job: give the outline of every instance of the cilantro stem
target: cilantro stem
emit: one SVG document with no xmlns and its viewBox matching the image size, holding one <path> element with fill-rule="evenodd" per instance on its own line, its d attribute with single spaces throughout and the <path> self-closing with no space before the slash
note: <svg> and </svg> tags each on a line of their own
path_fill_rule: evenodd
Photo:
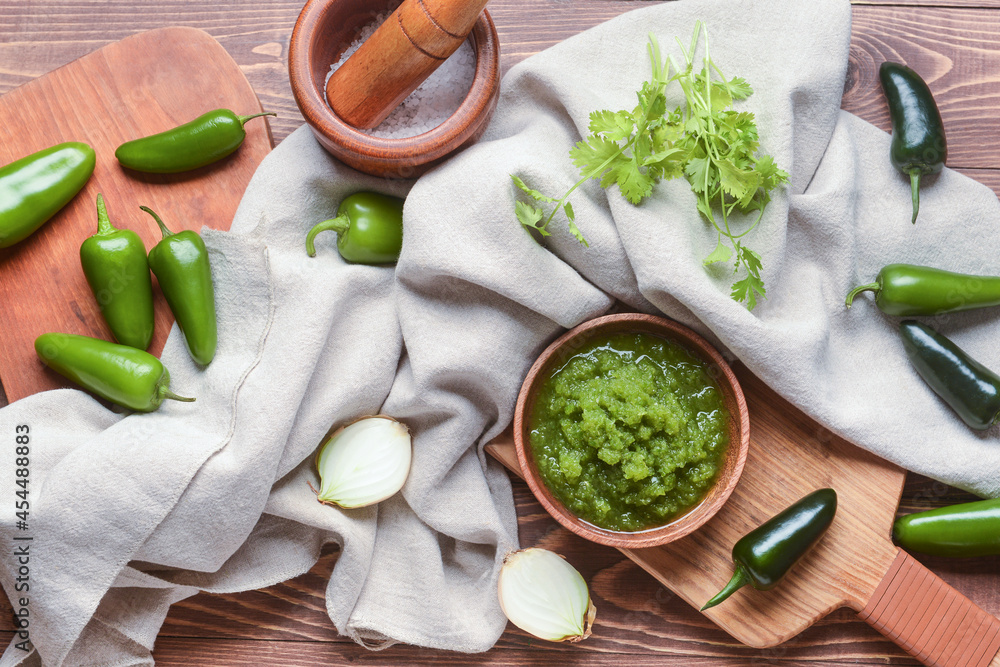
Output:
<svg viewBox="0 0 1000 667">
<path fill-rule="evenodd" d="M 620 156 L 632 144 L 634 140 L 630 140 L 626 145 L 615 154 L 603 162 L 600 166 L 589 172 L 572 186 L 557 203 L 543 225 L 542 229 L 546 229 L 555 215 L 562 207 L 572 193 L 582 184 L 598 176 Z"/>
</svg>

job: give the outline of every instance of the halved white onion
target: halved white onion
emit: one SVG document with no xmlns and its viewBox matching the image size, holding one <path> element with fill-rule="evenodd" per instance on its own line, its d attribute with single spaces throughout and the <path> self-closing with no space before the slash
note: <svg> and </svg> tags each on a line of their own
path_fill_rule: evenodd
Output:
<svg viewBox="0 0 1000 667">
<path fill-rule="evenodd" d="M 498 587 L 500 605 L 508 619 L 519 628 L 541 639 L 558 642 L 577 642 L 589 637 L 596 614 L 596 608 L 590 599 L 588 587 L 581 574 L 561 556 L 542 548 L 529 548 L 508 554 L 499 574 Z"/>
<path fill-rule="evenodd" d="M 339 429 L 323 444 L 317 456 L 316 465 L 321 481 L 317 497 L 320 502 L 346 508 L 357 508 L 374 504 L 392 496 L 403 487 L 409 472 L 412 454 L 411 438 L 405 425 L 387 416 L 376 416 L 363 418 Z"/>
</svg>

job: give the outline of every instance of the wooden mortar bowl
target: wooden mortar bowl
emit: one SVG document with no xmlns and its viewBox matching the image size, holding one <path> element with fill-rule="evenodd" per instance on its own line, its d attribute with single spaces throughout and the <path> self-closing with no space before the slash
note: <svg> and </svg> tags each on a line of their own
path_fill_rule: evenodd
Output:
<svg viewBox="0 0 1000 667">
<path fill-rule="evenodd" d="M 594 542 L 614 547 L 633 549 L 663 545 L 687 535 L 708 521 L 724 504 L 738 483 L 747 458 L 749 443 L 749 413 L 742 390 L 734 374 L 717 350 L 701 337 L 686 327 L 661 317 L 636 313 L 624 313 L 600 317 L 577 326 L 550 344 L 532 366 L 519 393 L 514 418 L 513 433 L 519 464 L 530 489 L 541 504 L 561 525 L 576 534 Z M 664 525 L 636 532 L 613 531 L 590 524 L 571 513 L 543 483 L 537 468 L 529 443 L 531 415 L 538 389 L 554 368 L 566 362 L 569 357 L 596 335 L 608 335 L 618 333 L 647 333 L 678 342 L 706 362 L 722 393 L 729 415 L 729 445 L 723 465 L 714 484 L 700 504 Z"/>
<path fill-rule="evenodd" d="M 485 130 L 499 98 L 499 42 L 493 21 L 486 10 L 481 14 L 470 35 L 476 56 L 475 76 L 468 94 L 454 114 L 437 127 L 417 136 L 393 139 L 370 136 L 341 120 L 326 103 L 325 94 L 326 81 L 330 68 L 356 38 L 359 30 L 388 8 L 389 0 L 308 0 L 298 18 L 292 33 L 289 49 L 289 72 L 292 91 L 301 113 L 324 148 L 343 162 L 364 173 L 391 178 L 414 178 L 457 151 L 475 142 Z"/>
</svg>

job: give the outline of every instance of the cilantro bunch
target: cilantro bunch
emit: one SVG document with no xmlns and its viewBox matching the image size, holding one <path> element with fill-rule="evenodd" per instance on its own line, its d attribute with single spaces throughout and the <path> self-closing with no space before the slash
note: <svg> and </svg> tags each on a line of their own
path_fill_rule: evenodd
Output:
<svg viewBox="0 0 1000 667">
<path fill-rule="evenodd" d="M 516 201 L 516 215 L 522 224 L 548 237 L 548 226 L 560 209 L 566 214 L 570 231 L 584 246 L 588 245 L 576 222 L 569 196 L 582 184 L 596 177 L 604 189 L 616 183 L 623 197 L 636 206 L 651 194 L 654 184 L 684 175 L 697 197 L 697 209 L 718 233 L 718 246 L 704 261 L 705 265 L 732 262 L 735 275 L 743 268 L 744 276 L 733 283 L 731 297 L 753 310 L 758 298 L 766 296 L 760 255 L 746 246 L 743 239 L 759 224 L 772 190 L 787 181 L 788 176 L 769 155 L 756 155 L 760 143 L 753 114 L 732 109 L 734 101 L 748 98 L 753 92 L 747 81 L 737 76 L 727 80 L 710 58 L 707 26 L 697 22 L 689 50 L 677 39 L 685 61 L 679 65 L 672 56 L 663 61 L 656 37 L 650 34 L 648 49 L 653 74 L 637 93 L 639 103 L 632 111 L 594 111 L 590 116 L 589 135 L 569 152 L 582 178 L 558 200 L 529 187 L 521 178 L 511 175 L 515 185 L 533 201 Z M 685 94 L 685 103 L 668 112 L 665 89 L 675 81 Z M 695 69 L 694 57 L 702 31 L 706 40 L 700 71 Z"/>
</svg>

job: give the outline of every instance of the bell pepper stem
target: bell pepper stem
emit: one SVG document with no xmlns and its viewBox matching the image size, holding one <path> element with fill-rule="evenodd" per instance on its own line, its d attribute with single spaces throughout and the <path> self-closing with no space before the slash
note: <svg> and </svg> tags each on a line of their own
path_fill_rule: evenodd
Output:
<svg viewBox="0 0 1000 667">
<path fill-rule="evenodd" d="M 846 307 L 850 308 L 855 297 L 862 292 L 867 291 L 880 292 L 880 286 L 878 282 L 874 282 L 868 284 L 862 285 L 855 288 L 849 292 L 845 300 Z"/>
<path fill-rule="evenodd" d="M 153 210 L 148 207 L 144 206 L 140 206 L 140 209 L 146 212 L 152 216 L 158 225 L 162 233 L 163 238 L 166 238 L 175 234 L 167 228 L 160 218 Z"/>
<path fill-rule="evenodd" d="M 315 237 L 320 233 L 324 231 L 335 231 L 339 236 L 348 230 L 350 226 L 350 219 L 346 213 L 335 218 L 327 220 L 317 224 L 308 232 L 306 240 L 306 246 L 307 252 L 310 257 L 315 257 L 316 253 L 315 246 Z"/>
<path fill-rule="evenodd" d="M 192 397 L 186 397 L 178 395 L 174 393 L 165 387 L 161 387 L 159 391 L 161 398 L 173 400 L 183 402 L 194 402 L 197 400 Z"/>
<path fill-rule="evenodd" d="M 111 224 L 109 218 L 105 202 L 102 194 L 98 192 L 96 201 L 98 220 L 98 235 L 107 235 L 117 231 Z"/>
<path fill-rule="evenodd" d="M 911 223 L 915 224 L 917 218 L 919 207 L 919 186 L 921 178 L 921 173 L 918 169 L 910 170 L 910 172 L 912 207 L 913 209 Z"/>
<path fill-rule="evenodd" d="M 237 116 L 242 126 L 246 124 L 250 120 L 263 116 L 272 116 L 276 117 L 278 115 L 274 112 L 264 112 L 260 113 L 247 116 Z"/>
<path fill-rule="evenodd" d="M 701 609 L 702 612 L 721 603 L 729 597 L 737 590 L 752 582 L 749 576 L 744 568 L 737 564 L 734 575 L 721 591 L 707 602 Z"/>
</svg>

